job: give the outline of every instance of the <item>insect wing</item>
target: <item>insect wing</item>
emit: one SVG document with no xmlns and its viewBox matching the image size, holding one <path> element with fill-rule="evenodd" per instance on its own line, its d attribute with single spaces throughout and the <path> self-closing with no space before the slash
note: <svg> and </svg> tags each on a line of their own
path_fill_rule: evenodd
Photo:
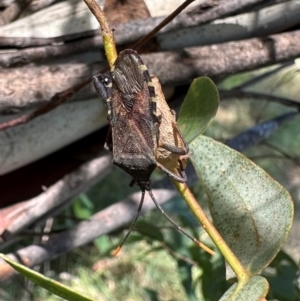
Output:
<svg viewBox="0 0 300 301">
<path fill-rule="evenodd" d="M 142 181 L 148 181 L 152 172 L 156 166 L 156 162 L 154 154 L 157 146 L 157 125 L 155 95 L 154 89 L 147 69 L 136 52 L 132 50 L 124 50 L 119 55 L 111 72 L 112 82 L 111 95 L 108 102 L 111 107 L 111 119 L 113 146 L 113 159 L 114 163 L 131 175 L 137 182 Z"/>
</svg>

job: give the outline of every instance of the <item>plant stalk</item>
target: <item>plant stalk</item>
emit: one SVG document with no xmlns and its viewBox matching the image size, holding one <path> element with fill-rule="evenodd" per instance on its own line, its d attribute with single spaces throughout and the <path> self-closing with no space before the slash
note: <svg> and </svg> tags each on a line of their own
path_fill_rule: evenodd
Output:
<svg viewBox="0 0 300 301">
<path fill-rule="evenodd" d="M 118 55 L 117 56 L 116 46 L 115 44 L 113 32 L 109 24 L 108 20 L 107 20 L 103 11 L 95 0 L 84 0 L 84 1 L 99 23 L 101 28 L 101 32 L 104 46 L 105 53 L 110 67 L 112 67 Z"/>
<path fill-rule="evenodd" d="M 238 259 L 226 243 L 212 223 L 207 217 L 199 204 L 192 193 L 189 189 L 186 183 L 180 183 L 174 180 L 173 182 L 177 189 L 183 197 L 193 213 L 218 248 L 225 258 L 228 263 L 231 267 L 235 273 L 237 277 L 239 285 L 246 283 L 249 280 L 250 276 L 246 269 L 242 265 Z"/>
</svg>

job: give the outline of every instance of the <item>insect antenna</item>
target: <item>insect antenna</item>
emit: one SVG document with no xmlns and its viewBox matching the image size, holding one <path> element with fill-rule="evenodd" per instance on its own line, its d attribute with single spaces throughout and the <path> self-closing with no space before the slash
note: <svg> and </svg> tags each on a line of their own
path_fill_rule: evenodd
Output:
<svg viewBox="0 0 300 301">
<path fill-rule="evenodd" d="M 128 231 L 123 239 L 116 249 L 112 252 L 112 255 L 115 256 L 118 254 L 122 247 L 125 242 L 132 231 L 133 227 L 134 227 L 139 216 L 140 215 L 144 200 L 145 194 L 145 189 L 143 189 L 141 198 L 137 211 L 137 213 L 131 225 L 128 230 Z"/>
<path fill-rule="evenodd" d="M 163 209 L 159 204 L 155 198 L 153 194 L 151 189 L 149 189 L 148 192 L 153 201 L 155 205 L 158 209 L 171 224 L 180 232 L 186 236 L 199 246 L 199 247 L 203 249 L 212 255 L 216 253 L 194 237 L 190 235 L 175 222 L 172 218 L 167 215 Z"/>
</svg>

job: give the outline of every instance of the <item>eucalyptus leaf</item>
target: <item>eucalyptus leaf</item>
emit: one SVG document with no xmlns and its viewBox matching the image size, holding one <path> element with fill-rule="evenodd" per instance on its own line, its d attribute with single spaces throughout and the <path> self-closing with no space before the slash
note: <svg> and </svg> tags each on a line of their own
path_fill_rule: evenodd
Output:
<svg viewBox="0 0 300 301">
<path fill-rule="evenodd" d="M 293 204 L 289 193 L 277 182 L 264 171 L 243 155 L 208 137 L 200 136 L 193 140 L 190 146 L 195 151 L 191 159 L 198 175 L 208 196 L 211 215 L 215 226 L 244 267 L 248 270 L 250 274 L 255 275 L 268 265 L 278 252 L 286 239 L 291 228 L 293 217 Z M 227 269 L 227 278 L 234 277 L 233 271 Z"/>
<path fill-rule="evenodd" d="M 46 289 L 56 295 L 70 301 L 93 301 L 93 300 L 83 295 L 54 280 L 50 279 L 39 273 L 28 268 L 27 267 L 12 260 L 8 257 L 3 254 L 0 254 L 0 257 L 21 274 L 38 285 Z"/>
<path fill-rule="evenodd" d="M 266 279 L 260 276 L 254 276 L 242 287 L 238 287 L 237 283 L 230 287 L 222 297 L 219 301 L 239 301 L 243 300 L 248 301 L 258 301 L 263 300 L 266 295 L 267 295 L 269 287 L 268 283 Z"/>
<path fill-rule="evenodd" d="M 217 88 L 210 78 L 204 77 L 201 77 L 194 79 L 190 87 L 182 105 L 179 116 L 178 121 L 178 125 L 186 141 L 189 143 L 198 136 L 203 133 L 208 126 L 212 119 L 216 114 L 218 108 L 219 102 L 219 96 Z"/>
</svg>

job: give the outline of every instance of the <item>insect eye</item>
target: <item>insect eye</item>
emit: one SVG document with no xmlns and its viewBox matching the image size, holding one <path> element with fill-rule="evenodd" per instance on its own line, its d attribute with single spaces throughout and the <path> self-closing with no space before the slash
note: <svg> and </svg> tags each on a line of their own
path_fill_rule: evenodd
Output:
<svg viewBox="0 0 300 301">
<path fill-rule="evenodd" d="M 112 80 L 110 77 L 106 76 L 104 77 L 103 77 L 102 81 L 105 86 L 108 87 L 110 84 Z"/>
</svg>

